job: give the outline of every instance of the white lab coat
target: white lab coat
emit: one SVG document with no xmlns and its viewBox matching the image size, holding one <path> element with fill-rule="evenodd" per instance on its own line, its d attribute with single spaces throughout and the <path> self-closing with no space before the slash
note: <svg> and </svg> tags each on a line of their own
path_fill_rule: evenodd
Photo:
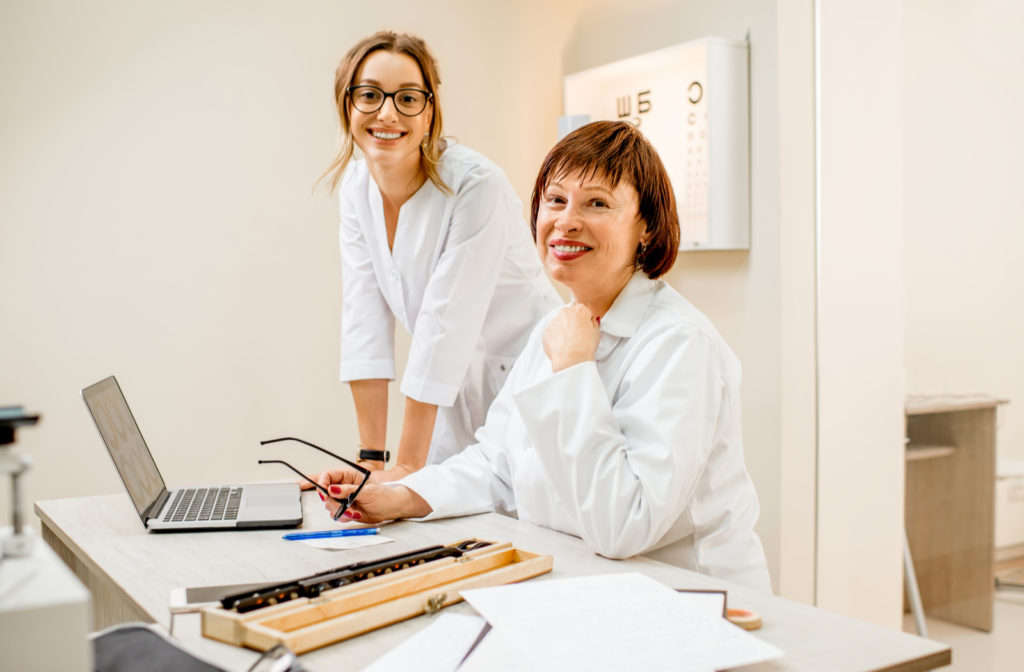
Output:
<svg viewBox="0 0 1024 672">
<path fill-rule="evenodd" d="M 381 194 L 363 160 L 354 161 L 347 169 L 339 190 L 341 221 L 340 234 L 343 298 L 340 380 L 395 379 L 394 320 L 398 320 L 413 337 L 400 390 L 405 396 L 440 407 L 427 463 L 439 462 L 469 445 L 537 320 L 561 302 L 543 271 L 521 211 L 521 204 L 502 171 L 485 157 L 465 147 L 453 144 L 441 155 L 440 176 L 454 194 L 445 194 L 428 180 L 400 209 L 393 250 L 388 249 Z"/>
<path fill-rule="evenodd" d="M 602 320 L 596 359 L 553 373 L 540 338 L 554 313 L 539 323 L 475 438 L 479 442 L 439 465 L 430 466 L 399 481 L 421 495 L 434 508 L 428 519 L 493 510 L 577 536 L 601 555 L 619 559 L 639 554 L 770 592 L 770 582 L 761 543 L 753 529 L 759 511 L 756 493 L 744 465 L 740 420 L 740 364 L 710 322 L 671 287 L 636 272 Z"/>
</svg>

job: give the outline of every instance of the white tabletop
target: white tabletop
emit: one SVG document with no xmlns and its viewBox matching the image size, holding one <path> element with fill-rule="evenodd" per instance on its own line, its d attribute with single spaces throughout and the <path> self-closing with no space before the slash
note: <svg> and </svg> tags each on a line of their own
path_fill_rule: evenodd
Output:
<svg viewBox="0 0 1024 672">
<path fill-rule="evenodd" d="M 164 626 L 171 627 L 168 599 L 169 590 L 176 587 L 282 580 L 434 544 L 446 544 L 469 538 L 511 542 L 520 549 L 554 556 L 554 570 L 531 581 L 638 570 L 672 588 L 726 588 L 729 606 L 756 610 L 765 624 L 753 634 L 787 652 L 781 660 L 743 668 L 750 671 L 785 670 L 927 670 L 949 658 L 946 645 L 858 621 L 777 597 L 765 595 L 643 557 L 618 562 L 597 556 L 577 538 L 495 514 L 488 514 L 428 522 L 395 522 L 384 527 L 383 533 L 395 542 L 348 551 L 329 551 L 281 539 L 282 530 L 147 534 L 126 494 L 36 502 L 36 510 L 46 527 L 59 537 L 89 570 L 106 576 L 130 597 L 139 609 Z M 421 616 L 306 654 L 300 659 L 309 672 L 361 669 L 431 622 L 428 616 Z M 175 615 L 172 633 L 196 653 L 230 670 L 245 670 L 259 654 L 201 637 L 199 614 Z M 334 526 L 314 493 L 304 494 L 305 529 L 324 529 Z M 475 613 L 462 602 L 445 609 L 462 613 Z"/>
</svg>

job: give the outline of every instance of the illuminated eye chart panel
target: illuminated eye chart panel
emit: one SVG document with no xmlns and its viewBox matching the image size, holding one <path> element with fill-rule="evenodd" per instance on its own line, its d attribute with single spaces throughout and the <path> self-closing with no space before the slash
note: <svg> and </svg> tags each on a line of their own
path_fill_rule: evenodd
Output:
<svg viewBox="0 0 1024 672">
<path fill-rule="evenodd" d="M 717 38 L 704 38 L 565 76 L 564 81 L 564 116 L 560 121 L 560 135 L 593 120 L 625 120 L 637 126 L 657 149 L 673 183 L 680 218 L 682 250 L 745 250 L 750 248 L 748 41 Z"/>
</svg>

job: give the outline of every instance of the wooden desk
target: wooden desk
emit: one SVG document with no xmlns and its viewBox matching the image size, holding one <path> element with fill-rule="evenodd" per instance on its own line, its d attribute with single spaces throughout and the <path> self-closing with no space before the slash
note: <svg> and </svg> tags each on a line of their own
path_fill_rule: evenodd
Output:
<svg viewBox="0 0 1024 672">
<path fill-rule="evenodd" d="M 989 632 L 992 628 L 994 579 L 994 509 L 996 408 L 1006 401 L 976 394 L 972 396 L 927 396 L 909 397 L 906 402 L 906 434 L 908 438 L 905 489 L 905 525 L 925 614 Z"/>
<path fill-rule="evenodd" d="M 495 514 L 489 514 L 424 523 L 398 522 L 384 528 L 394 543 L 339 553 L 281 540 L 281 531 L 211 532 L 188 534 L 146 534 L 126 495 L 118 495 L 37 502 L 35 508 L 42 521 L 44 537 L 94 592 L 99 627 L 124 620 L 147 620 L 171 627 L 167 594 L 172 587 L 233 583 L 291 578 L 355 561 L 391 554 L 435 543 L 448 543 L 471 537 L 514 542 L 519 548 L 554 555 L 554 571 L 532 581 L 638 570 L 673 588 L 727 588 L 730 606 L 753 608 L 762 615 L 765 626 L 754 634 L 787 652 L 782 660 L 744 668 L 745 672 L 886 670 L 891 671 L 928 670 L 948 664 L 952 658 L 949 646 L 772 596 L 763 595 L 666 564 L 642 558 L 616 562 L 596 556 L 576 538 Z M 310 672 L 361 669 L 429 623 L 429 617 L 418 617 L 301 656 L 303 664 Z M 199 615 L 176 615 L 172 633 L 190 649 L 230 670 L 245 670 L 258 654 L 201 637 Z M 304 495 L 305 526 L 317 530 L 331 525 L 316 494 Z M 474 613 L 462 602 L 447 609 L 465 613 Z"/>
</svg>

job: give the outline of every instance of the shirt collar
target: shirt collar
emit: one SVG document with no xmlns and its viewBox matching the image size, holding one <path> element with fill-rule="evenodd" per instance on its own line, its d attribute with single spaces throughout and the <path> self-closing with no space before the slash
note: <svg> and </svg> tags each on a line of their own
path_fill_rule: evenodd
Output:
<svg viewBox="0 0 1024 672">
<path fill-rule="evenodd" d="M 615 299 L 612 305 L 600 321 L 600 328 L 602 332 L 614 336 L 628 338 L 635 333 L 640 322 L 649 305 L 659 282 L 651 279 L 642 271 L 636 271 Z"/>
</svg>

